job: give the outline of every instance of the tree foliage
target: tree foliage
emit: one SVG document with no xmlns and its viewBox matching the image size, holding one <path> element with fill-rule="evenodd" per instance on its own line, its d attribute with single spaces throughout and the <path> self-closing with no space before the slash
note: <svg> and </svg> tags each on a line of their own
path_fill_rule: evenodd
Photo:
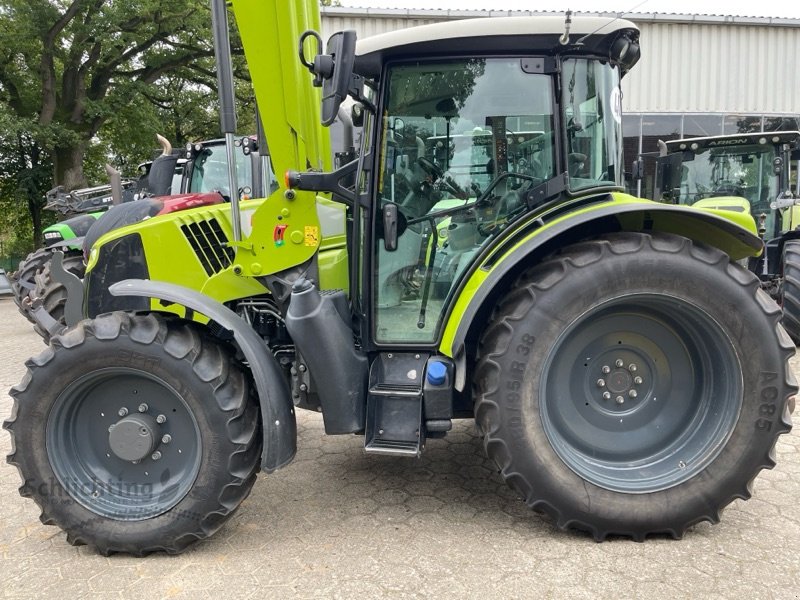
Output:
<svg viewBox="0 0 800 600">
<path fill-rule="evenodd" d="M 45 191 L 56 184 L 72 189 L 102 177 L 102 163 L 116 156 L 120 164 L 133 166 L 151 157 L 157 131 L 169 137 L 177 147 L 187 141 L 218 136 L 218 127 L 213 46 L 209 0 L 0 0 L 0 178 L 0 202 L 4 210 L 17 201 L 31 210 L 27 223 L 18 215 L 11 219 L 4 215 L 4 226 L 31 227 L 38 231 L 41 225 L 41 199 Z M 240 76 L 246 78 L 242 59 L 235 62 Z"/>
</svg>

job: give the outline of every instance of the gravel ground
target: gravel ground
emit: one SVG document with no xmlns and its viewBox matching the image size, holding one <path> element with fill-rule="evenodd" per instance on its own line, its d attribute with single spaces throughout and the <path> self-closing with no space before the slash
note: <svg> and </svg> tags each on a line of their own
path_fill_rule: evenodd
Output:
<svg viewBox="0 0 800 600">
<path fill-rule="evenodd" d="M 641 544 L 618 538 L 599 544 L 580 533 L 558 531 L 544 518 L 531 513 L 503 483 L 487 462 L 471 421 L 459 422 L 445 440 L 430 440 L 421 460 L 364 455 L 359 436 L 325 437 L 319 414 L 298 413 L 299 452 L 293 464 L 272 475 L 260 476 L 249 499 L 217 535 L 179 556 L 156 555 L 141 559 L 123 556 L 101 557 L 85 547 L 69 547 L 61 530 L 40 524 L 37 505 L 18 496 L 19 477 L 14 467 L 0 464 L 0 588 L 5 597 L 118 598 L 286 597 L 309 598 L 399 597 L 504 598 L 562 597 L 577 598 L 800 598 L 800 585 L 800 427 L 782 437 L 777 447 L 777 467 L 758 476 L 751 501 L 736 501 L 725 511 L 720 525 L 698 524 L 680 541 L 656 538 Z M 42 349 L 42 343 L 8 297 L 0 300 L 0 388 L 5 390 L 19 382 L 25 371 L 24 360 Z M 0 396 L 0 421 L 10 416 L 11 398 Z M 10 437 L 0 432 L 0 454 L 10 452 Z M 793 364 L 800 380 L 800 361 Z"/>
</svg>

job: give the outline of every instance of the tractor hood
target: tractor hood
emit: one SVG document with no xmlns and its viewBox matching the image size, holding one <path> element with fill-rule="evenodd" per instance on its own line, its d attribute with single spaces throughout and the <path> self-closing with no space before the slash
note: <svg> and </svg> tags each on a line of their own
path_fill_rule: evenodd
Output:
<svg viewBox="0 0 800 600">
<path fill-rule="evenodd" d="M 276 175 L 291 170 L 331 170 L 330 142 L 328 132 L 320 128 L 320 89 L 312 87 L 312 78 L 299 60 L 298 45 L 301 34 L 308 29 L 320 30 L 320 18 L 317 0 L 278 1 L 274 0 L 232 0 L 232 6 L 244 49 L 261 118 L 269 145 L 271 158 Z"/>
</svg>

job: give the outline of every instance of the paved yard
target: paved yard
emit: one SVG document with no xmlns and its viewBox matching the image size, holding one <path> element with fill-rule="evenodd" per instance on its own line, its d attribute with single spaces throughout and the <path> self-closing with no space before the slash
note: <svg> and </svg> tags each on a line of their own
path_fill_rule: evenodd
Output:
<svg viewBox="0 0 800 600">
<path fill-rule="evenodd" d="M 176 557 L 156 555 L 143 559 L 98 556 L 88 549 L 69 546 L 60 530 L 40 524 L 35 504 L 18 496 L 17 470 L 0 463 L 0 589 L 6 597 L 105 598 L 271 598 L 412 598 L 416 597 L 459 598 L 699 598 L 800 598 L 800 427 L 780 440 L 777 451 L 778 466 L 756 480 L 753 500 L 737 501 L 725 511 L 721 525 L 696 525 L 682 541 L 651 539 L 644 544 L 618 539 L 598 544 L 583 534 L 558 532 L 548 521 L 528 511 L 487 464 L 471 422 L 459 422 L 447 440 L 431 440 L 421 460 L 366 456 L 359 437 L 325 437 L 320 416 L 300 411 L 299 416 L 299 453 L 289 468 L 261 477 L 239 511 L 215 537 Z M 40 341 L 9 299 L 0 299 L 0 391 L 8 389 L 23 377 L 25 359 L 43 348 Z M 12 399 L 0 396 L 0 421 L 8 417 Z M 7 432 L 0 432 L 0 454 L 11 449 Z"/>
</svg>

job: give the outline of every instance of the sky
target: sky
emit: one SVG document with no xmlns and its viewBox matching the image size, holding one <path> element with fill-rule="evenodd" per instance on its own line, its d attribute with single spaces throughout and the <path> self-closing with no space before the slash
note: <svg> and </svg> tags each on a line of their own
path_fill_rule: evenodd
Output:
<svg viewBox="0 0 800 600">
<path fill-rule="evenodd" d="M 482 9 L 505 10 L 551 10 L 564 11 L 568 9 L 575 11 L 629 12 L 729 15 L 769 17 L 800 18 L 800 3 L 792 2 L 765 2 L 759 3 L 752 0 L 728 0 L 724 2 L 704 0 L 540 0 L 340 0 L 342 6 L 388 8 L 440 8 L 476 10 Z"/>
</svg>

